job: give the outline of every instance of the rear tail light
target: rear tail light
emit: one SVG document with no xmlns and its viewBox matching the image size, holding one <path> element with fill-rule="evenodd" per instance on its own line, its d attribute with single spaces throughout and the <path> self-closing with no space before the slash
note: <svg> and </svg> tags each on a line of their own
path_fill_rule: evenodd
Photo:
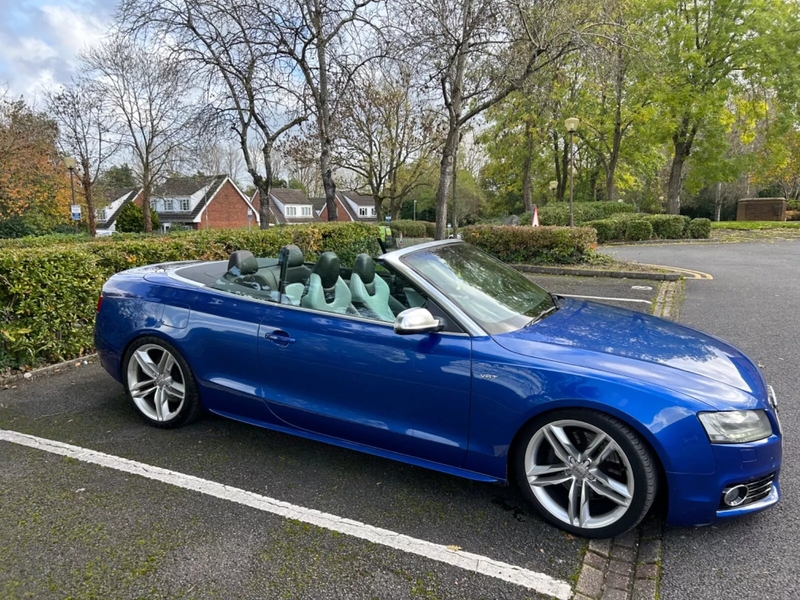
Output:
<svg viewBox="0 0 800 600">
<path fill-rule="evenodd" d="M 96 312 L 98 313 L 100 312 L 103 301 L 103 295 L 101 294 L 98 299 L 97 305 L 96 308 Z"/>
</svg>

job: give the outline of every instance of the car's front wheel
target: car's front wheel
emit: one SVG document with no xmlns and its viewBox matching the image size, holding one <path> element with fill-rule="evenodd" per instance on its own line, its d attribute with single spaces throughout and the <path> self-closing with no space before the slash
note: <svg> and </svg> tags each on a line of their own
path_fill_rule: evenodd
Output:
<svg viewBox="0 0 800 600">
<path fill-rule="evenodd" d="M 200 414 L 201 404 L 197 385 L 189 366 L 174 346 L 159 338 L 153 337 L 144 337 L 135 341 L 127 350 L 124 360 L 124 384 L 127 396 L 139 415 L 149 424 L 161 428 L 174 428 L 190 422 Z"/>
<path fill-rule="evenodd" d="M 616 536 L 635 526 L 644 518 L 655 498 L 657 479 L 656 467 L 645 444 L 627 425 L 607 415 L 593 411 L 574 409 L 549 413 L 529 423 L 521 434 L 515 458 L 515 471 L 522 492 L 544 518 L 558 527 L 587 538 L 602 538 Z"/>
</svg>

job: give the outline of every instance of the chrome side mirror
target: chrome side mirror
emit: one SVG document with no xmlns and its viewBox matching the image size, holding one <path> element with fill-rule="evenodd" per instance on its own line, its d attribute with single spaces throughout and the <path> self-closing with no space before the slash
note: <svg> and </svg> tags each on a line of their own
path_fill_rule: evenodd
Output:
<svg viewBox="0 0 800 600">
<path fill-rule="evenodd" d="M 394 330 L 397 334 L 404 335 L 427 333 L 438 331 L 442 329 L 442 324 L 440 320 L 433 317 L 427 309 L 419 307 L 405 309 L 398 315 L 394 325 Z"/>
</svg>

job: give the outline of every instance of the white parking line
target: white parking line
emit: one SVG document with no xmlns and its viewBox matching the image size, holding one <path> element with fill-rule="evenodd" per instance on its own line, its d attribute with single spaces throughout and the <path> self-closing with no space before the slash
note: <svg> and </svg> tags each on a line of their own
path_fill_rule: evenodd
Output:
<svg viewBox="0 0 800 600">
<path fill-rule="evenodd" d="M 0 429 L 0 440 L 17 444 L 158 481 L 267 512 L 352 536 L 361 539 L 502 580 L 562 600 L 568 600 L 573 593 L 569 584 L 546 575 L 479 555 L 437 544 L 334 515 L 284 502 L 241 489 L 189 475 L 72 445 L 17 432 Z"/>
</svg>

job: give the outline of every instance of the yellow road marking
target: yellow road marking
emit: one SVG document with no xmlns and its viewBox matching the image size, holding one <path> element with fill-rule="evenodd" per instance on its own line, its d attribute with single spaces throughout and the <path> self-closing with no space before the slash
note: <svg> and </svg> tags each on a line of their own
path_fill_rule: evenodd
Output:
<svg viewBox="0 0 800 600">
<path fill-rule="evenodd" d="M 676 267 L 672 266 L 647 264 L 639 263 L 642 266 L 668 270 L 682 274 L 687 279 L 713 280 L 713 275 L 699 271 Z"/>
</svg>

